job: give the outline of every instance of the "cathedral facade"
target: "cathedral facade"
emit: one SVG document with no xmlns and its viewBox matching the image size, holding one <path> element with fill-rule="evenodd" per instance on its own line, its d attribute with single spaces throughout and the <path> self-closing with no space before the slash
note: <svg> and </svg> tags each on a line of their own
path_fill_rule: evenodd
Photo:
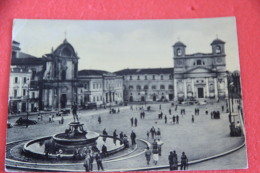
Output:
<svg viewBox="0 0 260 173">
<path fill-rule="evenodd" d="M 208 100 L 216 101 L 220 99 L 224 99 L 228 97 L 227 82 L 226 63 L 225 46 L 224 48 L 225 42 L 219 39 L 215 39 L 211 44 L 212 49 L 212 53 L 204 53 L 186 54 L 186 45 L 179 41 L 173 45 L 174 59 L 174 88 L 175 86 L 174 95 L 175 95 L 174 99 L 177 101 L 192 100 L 196 100 L 201 101 Z"/>
</svg>

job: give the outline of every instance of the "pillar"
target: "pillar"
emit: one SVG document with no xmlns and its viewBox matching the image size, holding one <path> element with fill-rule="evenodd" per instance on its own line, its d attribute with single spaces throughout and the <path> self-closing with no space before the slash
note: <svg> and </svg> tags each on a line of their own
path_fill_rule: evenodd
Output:
<svg viewBox="0 0 260 173">
<path fill-rule="evenodd" d="M 177 92 L 178 94 L 177 89 L 177 81 L 178 80 L 174 79 L 174 100 L 177 101 L 178 100 L 177 97 L 178 99 Z"/>
<path fill-rule="evenodd" d="M 184 99 L 188 98 L 187 97 L 187 83 L 186 79 L 183 80 L 184 84 Z"/>
<path fill-rule="evenodd" d="M 208 99 L 209 97 L 209 82 L 208 78 L 204 79 L 206 80 L 206 94 L 205 94 Z"/>
<path fill-rule="evenodd" d="M 217 78 L 214 78 L 214 89 L 215 95 L 215 99 L 218 100 L 218 91 L 217 82 Z"/>
</svg>

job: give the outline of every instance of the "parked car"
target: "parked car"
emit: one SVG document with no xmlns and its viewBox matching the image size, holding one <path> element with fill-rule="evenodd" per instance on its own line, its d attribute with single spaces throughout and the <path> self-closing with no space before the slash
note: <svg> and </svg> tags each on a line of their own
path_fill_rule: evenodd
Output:
<svg viewBox="0 0 260 173">
<path fill-rule="evenodd" d="M 22 126 L 27 125 L 33 125 L 37 124 L 37 121 L 28 119 L 26 117 L 25 119 L 21 117 L 16 121 L 17 126 L 18 125 L 24 125 Z"/>
</svg>

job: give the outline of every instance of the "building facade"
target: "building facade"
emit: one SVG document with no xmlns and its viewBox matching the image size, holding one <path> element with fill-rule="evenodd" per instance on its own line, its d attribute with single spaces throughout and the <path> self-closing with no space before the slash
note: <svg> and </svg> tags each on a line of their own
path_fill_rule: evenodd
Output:
<svg viewBox="0 0 260 173">
<path fill-rule="evenodd" d="M 42 79 L 39 84 L 40 88 L 40 93 L 41 107 L 44 107 L 46 109 L 61 109 L 70 108 L 77 100 L 77 93 L 78 71 L 78 60 L 79 58 L 71 44 L 65 39 L 61 45 L 60 45 L 54 50 L 49 54 L 44 55 L 45 62 L 43 66 Z"/>
<path fill-rule="evenodd" d="M 118 75 L 119 75 L 123 76 L 124 84 L 124 100 L 128 102 L 133 102 L 140 101 L 144 102 L 149 101 L 160 101 L 173 100 L 174 96 L 173 77 L 173 68 L 151 68 L 149 69 L 125 69 L 120 71 L 114 72 Z"/>
<path fill-rule="evenodd" d="M 79 76 L 79 98 L 78 102 L 85 106 L 89 103 L 96 103 L 98 107 L 99 106 L 108 106 L 122 103 L 123 101 L 123 81 L 122 77 L 106 71 L 98 70 L 82 70 L 78 72 Z"/>
<path fill-rule="evenodd" d="M 186 46 L 182 42 L 178 42 L 173 45 L 174 58 L 174 72 L 175 100 L 181 101 L 189 99 L 204 100 L 214 100 L 223 99 L 227 98 L 228 94 L 227 85 L 226 62 L 225 47 L 224 48 L 225 42 L 219 39 L 215 39 L 211 44 L 212 49 L 212 53 L 204 53 L 186 54 Z"/>
<path fill-rule="evenodd" d="M 35 111 L 34 109 L 37 105 L 37 100 L 33 100 L 38 97 L 38 92 L 31 89 L 30 85 L 31 79 L 31 74 L 32 76 L 31 70 L 26 69 L 12 66 L 11 69 L 10 79 L 9 86 L 9 112 L 14 114 L 19 113 L 30 111 Z"/>
</svg>

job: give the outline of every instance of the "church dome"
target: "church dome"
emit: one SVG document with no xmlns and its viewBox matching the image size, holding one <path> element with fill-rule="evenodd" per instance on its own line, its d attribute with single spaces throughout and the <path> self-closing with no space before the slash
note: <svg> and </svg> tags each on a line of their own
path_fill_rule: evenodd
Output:
<svg viewBox="0 0 260 173">
<path fill-rule="evenodd" d="M 225 44 L 225 42 L 217 38 L 218 39 L 213 40 L 213 43 L 212 41 L 211 45 L 220 44 Z"/>
<path fill-rule="evenodd" d="M 175 47 L 186 47 L 186 45 L 179 41 L 177 42 L 172 46 Z"/>
</svg>

